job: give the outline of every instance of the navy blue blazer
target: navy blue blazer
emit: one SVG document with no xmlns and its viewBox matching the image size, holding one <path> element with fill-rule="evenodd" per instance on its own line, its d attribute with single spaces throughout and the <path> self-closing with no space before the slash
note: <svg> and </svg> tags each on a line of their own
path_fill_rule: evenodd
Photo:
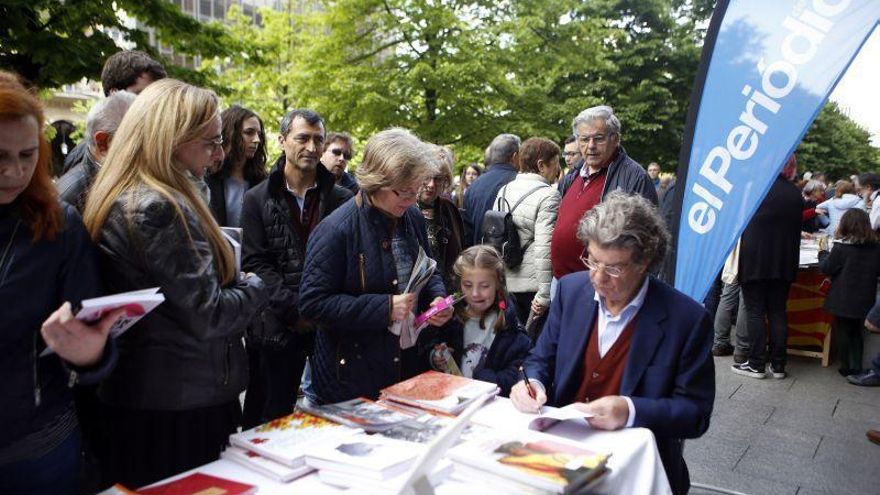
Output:
<svg viewBox="0 0 880 495">
<path fill-rule="evenodd" d="M 645 300 L 639 312 L 619 395 L 631 397 L 635 410 L 634 427 L 646 427 L 653 431 L 673 493 L 686 493 L 690 485 L 687 469 L 682 455 L 684 438 L 698 438 L 708 429 L 715 393 L 714 363 L 711 355 L 712 337 L 712 324 L 704 308 L 695 301 L 651 276 Z M 563 406 L 571 403 L 582 380 L 583 358 L 598 307 L 588 273 L 584 271 L 571 274 L 560 279 L 557 293 L 551 304 L 550 313 L 539 339 L 527 358 L 524 365 L 529 377 L 541 381 L 547 391 L 549 405 Z"/>
</svg>

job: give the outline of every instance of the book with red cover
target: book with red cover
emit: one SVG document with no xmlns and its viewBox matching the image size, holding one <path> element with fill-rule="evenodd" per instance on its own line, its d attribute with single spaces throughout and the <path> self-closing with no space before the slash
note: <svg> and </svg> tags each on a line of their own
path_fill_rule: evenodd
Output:
<svg viewBox="0 0 880 495">
<path fill-rule="evenodd" d="M 194 473 L 179 479 L 147 488 L 138 489 L 138 494 L 145 495 L 250 495 L 257 492 L 256 486 L 238 482 L 201 473 Z"/>
<path fill-rule="evenodd" d="M 458 414 L 478 398 L 489 395 L 496 396 L 499 390 L 496 384 L 433 371 L 428 371 L 414 377 L 381 390 L 382 399 L 414 406 L 431 411 L 437 411 L 449 414 Z"/>
</svg>

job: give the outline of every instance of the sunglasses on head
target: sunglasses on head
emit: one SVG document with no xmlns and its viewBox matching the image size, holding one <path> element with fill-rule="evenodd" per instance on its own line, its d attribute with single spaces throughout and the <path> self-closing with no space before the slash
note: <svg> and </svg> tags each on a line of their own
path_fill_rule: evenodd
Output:
<svg viewBox="0 0 880 495">
<path fill-rule="evenodd" d="M 350 152 L 345 152 L 341 149 L 337 148 L 338 149 L 333 149 L 329 151 L 336 156 L 343 156 L 345 160 L 350 160 L 352 156 Z"/>
</svg>

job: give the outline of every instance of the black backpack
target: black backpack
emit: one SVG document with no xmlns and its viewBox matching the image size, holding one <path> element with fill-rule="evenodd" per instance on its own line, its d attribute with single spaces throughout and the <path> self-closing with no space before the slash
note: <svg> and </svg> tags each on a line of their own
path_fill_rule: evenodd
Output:
<svg viewBox="0 0 880 495">
<path fill-rule="evenodd" d="M 524 254 L 529 244 L 522 246 L 518 232 L 512 216 L 513 211 L 531 194 L 544 187 L 548 187 L 545 183 L 525 193 L 511 208 L 506 198 L 506 185 L 496 202 L 495 210 L 489 210 L 485 212 L 481 229 L 482 243 L 494 247 L 501 255 L 506 266 L 511 269 L 516 269 L 522 262 Z"/>
</svg>

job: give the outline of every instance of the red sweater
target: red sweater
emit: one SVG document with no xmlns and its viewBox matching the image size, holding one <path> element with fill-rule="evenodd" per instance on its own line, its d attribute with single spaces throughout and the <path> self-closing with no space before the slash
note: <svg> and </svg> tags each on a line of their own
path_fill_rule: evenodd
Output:
<svg viewBox="0 0 880 495">
<path fill-rule="evenodd" d="M 594 319 L 589 339 L 584 355 L 582 381 L 575 396 L 575 402 L 583 402 L 593 400 L 612 395 L 619 395 L 623 375 L 627 364 L 632 336 L 639 316 L 637 314 L 627 325 L 603 358 L 599 356 L 598 331 L 598 315 Z"/>
<path fill-rule="evenodd" d="M 554 277 L 559 278 L 565 275 L 586 269 L 579 258 L 584 248 L 583 244 L 576 237 L 577 227 L 584 214 L 600 202 L 607 175 L 607 168 L 602 168 L 588 178 L 587 183 L 579 174 L 575 179 L 560 203 L 557 220 L 553 233 L 551 243 L 551 261 Z"/>
</svg>

